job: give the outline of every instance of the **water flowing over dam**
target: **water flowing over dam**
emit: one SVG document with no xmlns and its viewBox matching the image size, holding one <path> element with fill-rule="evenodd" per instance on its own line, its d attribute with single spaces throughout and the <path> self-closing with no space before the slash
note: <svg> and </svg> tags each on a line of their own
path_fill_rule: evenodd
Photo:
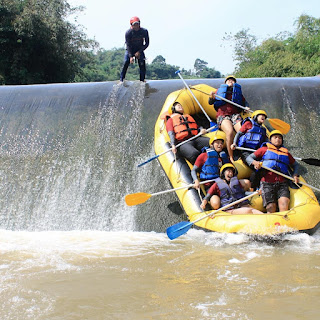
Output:
<svg viewBox="0 0 320 320">
<path fill-rule="evenodd" d="M 140 192 L 154 192 L 169 189 L 170 185 L 156 160 L 138 169 L 137 165 L 154 154 L 153 141 L 154 125 L 165 99 L 170 92 L 184 88 L 181 80 L 164 80 L 166 81 L 128 82 L 124 85 L 113 82 L 15 86 L 0 86 L 0 158 L 1 162 L 0 181 L 0 229 L 36 231 L 53 230 L 153 231 L 162 232 L 171 224 L 186 219 L 174 194 L 168 194 L 156 197 L 144 204 L 132 208 L 125 205 L 124 196 L 129 193 Z M 318 139 L 320 132 L 319 120 L 320 106 L 320 77 L 304 78 L 283 78 L 239 79 L 244 94 L 252 109 L 266 109 L 270 118 L 279 118 L 291 124 L 291 130 L 285 137 L 285 144 L 295 157 L 320 157 Z M 304 164 L 303 175 L 311 185 L 319 186 L 319 169 Z M 190 85 L 204 83 L 216 88 L 222 83 L 223 79 L 187 80 Z"/>
</svg>

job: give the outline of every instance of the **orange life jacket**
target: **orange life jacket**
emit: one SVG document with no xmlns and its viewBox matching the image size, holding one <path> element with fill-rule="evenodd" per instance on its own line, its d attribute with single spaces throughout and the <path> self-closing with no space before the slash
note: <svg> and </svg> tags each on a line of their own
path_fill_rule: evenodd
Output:
<svg viewBox="0 0 320 320">
<path fill-rule="evenodd" d="M 289 171 L 288 171 L 290 163 L 289 156 L 289 150 L 282 146 L 279 148 L 276 147 L 272 144 L 268 142 L 269 143 L 263 144 L 266 145 L 268 149 L 262 158 L 263 164 L 265 166 L 272 169 L 277 170 L 285 174 L 289 174 Z"/>
<path fill-rule="evenodd" d="M 176 113 L 175 113 L 171 115 L 171 116 L 173 123 L 174 130 L 176 139 L 178 140 L 182 140 L 189 136 L 189 135 L 193 136 L 197 134 L 198 132 L 198 126 L 195 121 L 191 116 L 187 114 L 183 115 Z"/>
</svg>

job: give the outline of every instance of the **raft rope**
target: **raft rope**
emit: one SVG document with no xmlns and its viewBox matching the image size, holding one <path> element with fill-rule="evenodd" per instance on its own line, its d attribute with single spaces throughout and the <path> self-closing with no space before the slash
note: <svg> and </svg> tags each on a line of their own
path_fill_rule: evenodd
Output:
<svg viewBox="0 0 320 320">
<path fill-rule="evenodd" d="M 303 192 L 308 196 L 314 201 L 316 202 L 317 200 L 305 190 L 303 189 L 302 188 L 299 184 L 297 184 L 294 182 L 295 185 Z"/>
<path fill-rule="evenodd" d="M 271 216 L 269 215 L 278 216 L 283 218 L 286 220 L 287 220 L 289 215 L 292 215 L 296 213 L 289 213 L 293 210 L 299 207 L 306 205 L 308 202 L 309 201 L 304 201 L 306 202 L 297 205 L 288 210 L 289 211 L 285 214 L 275 213 L 254 214 L 255 213 L 249 214 L 235 214 L 237 215 L 229 214 L 223 214 L 215 215 L 211 217 L 210 218 L 227 217 L 246 215 L 252 216 L 253 215 L 262 216 L 266 215 Z M 197 213 L 199 213 L 198 211 Z"/>
<path fill-rule="evenodd" d="M 193 112 L 196 113 L 196 105 L 193 98 L 191 94 L 188 90 L 187 88 L 184 89 L 188 92 L 187 93 L 189 96 L 192 102 L 193 108 Z"/>
</svg>

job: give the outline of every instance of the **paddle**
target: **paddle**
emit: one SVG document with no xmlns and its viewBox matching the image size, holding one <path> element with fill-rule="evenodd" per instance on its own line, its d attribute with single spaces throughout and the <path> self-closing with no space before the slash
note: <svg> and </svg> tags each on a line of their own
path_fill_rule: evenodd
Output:
<svg viewBox="0 0 320 320">
<path fill-rule="evenodd" d="M 259 193 L 259 191 L 255 191 L 255 192 L 247 196 L 235 201 L 216 210 L 207 215 L 204 216 L 192 222 L 189 222 L 183 221 L 167 228 L 166 233 L 167 231 L 167 236 L 172 240 L 186 233 L 191 227 L 191 226 L 199 221 L 204 219 L 220 211 L 222 211 L 230 207 L 250 198 Z"/>
<path fill-rule="evenodd" d="M 310 165 L 319 166 L 320 166 L 320 160 L 315 158 L 302 158 L 294 157 L 294 159 L 305 162 L 306 163 Z M 240 147 L 237 146 L 236 149 L 242 150 L 246 151 L 255 152 L 256 150 L 248 148 Z"/>
<path fill-rule="evenodd" d="M 137 168 L 138 167 L 140 167 L 146 164 L 147 163 L 151 162 L 151 161 L 156 159 L 162 155 L 172 150 L 172 148 L 169 149 L 161 153 L 150 158 L 142 163 L 138 164 Z M 189 139 L 182 142 L 176 145 L 176 149 L 177 148 L 186 143 L 202 135 L 202 133 L 198 133 L 197 135 L 190 138 Z M 217 124 L 213 124 L 215 125 L 207 129 L 206 130 L 207 133 L 216 128 L 217 128 Z"/>
<path fill-rule="evenodd" d="M 284 134 L 287 134 L 290 130 L 291 129 L 290 124 L 287 123 L 279 119 L 275 118 L 267 118 L 267 119 L 272 127 L 280 131 Z M 246 108 L 230 100 L 224 98 L 218 95 L 214 95 L 218 98 L 224 101 L 234 105 L 245 110 L 247 110 Z M 196 88 L 192 88 L 195 90 L 197 90 L 207 95 L 211 95 L 208 93 L 203 91 Z M 248 111 L 253 112 L 253 111 L 249 109 Z"/>
<path fill-rule="evenodd" d="M 269 168 L 265 166 L 261 165 L 261 168 L 263 168 L 270 171 L 275 173 L 288 179 L 292 181 L 294 181 L 294 178 L 291 177 L 282 173 L 271 168 Z M 310 185 L 304 182 L 299 181 L 299 183 L 315 190 L 320 192 L 320 189 Z"/>
<path fill-rule="evenodd" d="M 132 206 L 140 204 L 146 202 L 150 197 L 158 195 L 172 192 L 178 190 L 193 187 L 194 185 L 195 184 L 191 184 L 184 186 L 159 192 L 151 194 L 142 192 L 137 193 L 129 194 L 125 196 L 125 201 L 128 206 Z M 200 184 L 204 184 L 216 181 L 213 178 L 212 180 L 208 180 L 200 182 Z"/>
<path fill-rule="evenodd" d="M 189 91 L 197 103 L 204 114 L 207 118 L 210 123 L 210 126 L 211 128 L 214 124 L 214 122 L 213 122 L 205 111 L 203 107 L 201 105 L 197 98 L 196 98 L 194 94 L 183 78 L 180 73 L 182 71 L 178 70 L 174 73 L 178 74 L 178 75 L 183 82 L 185 86 Z"/>
</svg>

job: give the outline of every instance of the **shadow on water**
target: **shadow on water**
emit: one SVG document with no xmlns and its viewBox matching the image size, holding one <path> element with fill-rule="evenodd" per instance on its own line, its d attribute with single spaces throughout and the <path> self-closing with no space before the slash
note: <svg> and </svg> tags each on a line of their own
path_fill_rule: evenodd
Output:
<svg viewBox="0 0 320 320">
<path fill-rule="evenodd" d="M 173 193 L 150 198 L 146 203 L 133 207 L 127 207 L 123 199 L 126 194 L 138 192 L 152 193 L 172 188 L 156 160 L 138 169 L 137 164 L 154 155 L 153 141 L 154 125 L 164 102 L 170 92 L 184 88 L 181 80 L 165 80 L 167 81 L 128 82 L 124 85 L 113 82 L 21 86 L 0 86 L 0 155 L 1 159 L 0 184 L 0 228 L 12 230 L 70 230 L 79 229 L 151 231 L 163 232 L 169 226 L 186 218 Z M 285 138 L 285 145 L 289 146 L 294 156 L 319 158 L 320 152 L 316 138 L 320 133 L 319 119 L 320 101 L 320 77 L 302 78 L 238 79 L 252 109 L 267 109 L 269 117 L 282 119 L 291 124 L 292 128 Z M 319 168 L 302 164 L 304 176 L 311 185 L 319 186 Z M 202 82 L 217 88 L 224 79 L 187 80 L 191 86 Z"/>
</svg>

